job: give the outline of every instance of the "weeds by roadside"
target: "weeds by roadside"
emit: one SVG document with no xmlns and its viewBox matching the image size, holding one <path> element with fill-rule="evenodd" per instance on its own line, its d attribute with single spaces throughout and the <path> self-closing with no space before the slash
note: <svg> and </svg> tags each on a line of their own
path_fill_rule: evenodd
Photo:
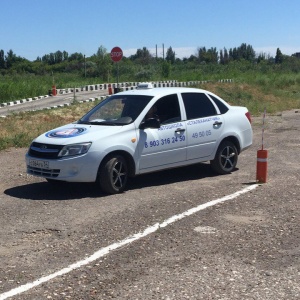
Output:
<svg viewBox="0 0 300 300">
<path fill-rule="evenodd" d="M 28 147 L 33 139 L 44 132 L 65 124 L 73 122 L 80 118 L 85 113 L 94 106 L 98 102 L 88 102 L 83 104 L 75 103 L 67 107 L 50 110 L 45 109 L 45 110 L 30 112 L 25 112 L 11 115 L 4 118 L 0 118 L 0 124 L 1 128 L 0 135 L 0 151 L 12 147 Z"/>
<path fill-rule="evenodd" d="M 67 107 L 50 110 L 46 110 L 31 112 L 25 112 L 8 116 L 0 119 L 0 124 L 1 128 L 0 135 L 0 151 L 12 147 L 28 147 L 32 140 L 39 135 L 45 132 L 62 125 L 76 121 L 96 104 L 95 102 L 78 103 L 74 100 L 72 105 Z M 266 106 L 267 114 L 275 114 L 282 111 L 293 109 L 300 109 L 300 91 L 298 85 L 293 84 L 289 88 L 285 89 L 272 91 L 273 90 L 266 89 L 264 85 L 250 84 L 246 84 L 242 82 L 225 83 L 217 83 L 209 82 L 196 87 L 209 90 L 223 98 L 232 105 L 246 106 L 253 116 L 257 116 L 262 114 Z"/>
</svg>

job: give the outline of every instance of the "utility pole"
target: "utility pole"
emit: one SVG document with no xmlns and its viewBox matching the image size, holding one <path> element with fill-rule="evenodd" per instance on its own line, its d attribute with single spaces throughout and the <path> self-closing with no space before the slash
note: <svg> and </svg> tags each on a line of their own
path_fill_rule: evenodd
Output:
<svg viewBox="0 0 300 300">
<path fill-rule="evenodd" d="M 84 54 L 84 72 L 86 78 L 86 57 Z"/>
</svg>

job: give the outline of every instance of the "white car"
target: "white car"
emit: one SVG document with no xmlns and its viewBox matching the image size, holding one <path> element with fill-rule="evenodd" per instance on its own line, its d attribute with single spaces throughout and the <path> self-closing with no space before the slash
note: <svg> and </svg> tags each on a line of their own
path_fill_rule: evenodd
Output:
<svg viewBox="0 0 300 300">
<path fill-rule="evenodd" d="M 234 171 L 240 153 L 252 145 L 252 131 L 250 114 L 246 107 L 231 106 L 215 94 L 205 90 L 193 88 L 153 88 L 151 84 L 140 84 L 137 89 L 118 93 L 110 96 L 97 105 L 79 120 L 74 123 L 63 126 L 45 133 L 33 140 L 26 155 L 27 173 L 33 175 L 46 178 L 50 182 L 62 181 L 73 182 L 95 182 L 99 184 L 103 191 L 110 194 L 123 192 L 126 187 L 128 176 L 134 176 L 140 174 L 193 164 L 210 160 L 213 169 L 220 174 L 226 174 Z"/>
</svg>

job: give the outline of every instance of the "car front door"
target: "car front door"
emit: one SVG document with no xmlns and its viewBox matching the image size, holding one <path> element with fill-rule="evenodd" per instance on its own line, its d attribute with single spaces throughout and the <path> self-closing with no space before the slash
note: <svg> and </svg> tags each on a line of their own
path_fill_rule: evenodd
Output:
<svg viewBox="0 0 300 300">
<path fill-rule="evenodd" d="M 186 113 L 186 128 L 187 150 L 187 160 L 200 159 L 210 156 L 215 150 L 218 141 L 224 127 L 224 117 L 216 110 L 218 109 L 207 96 L 205 93 L 181 93 Z"/>
<path fill-rule="evenodd" d="M 160 128 L 151 128 L 139 129 L 139 138 L 138 149 L 140 158 L 139 161 L 139 172 L 142 173 L 162 169 L 167 167 L 179 165 L 186 160 L 186 124 L 181 119 L 181 112 L 177 93 L 160 98 L 150 109 L 145 118 L 158 118 L 160 123 Z"/>
</svg>

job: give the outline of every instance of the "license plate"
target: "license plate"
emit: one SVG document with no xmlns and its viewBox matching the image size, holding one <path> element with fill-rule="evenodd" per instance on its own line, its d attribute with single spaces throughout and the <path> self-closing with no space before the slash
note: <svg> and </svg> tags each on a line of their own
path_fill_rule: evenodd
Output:
<svg viewBox="0 0 300 300">
<path fill-rule="evenodd" d="M 31 167 L 45 169 L 49 169 L 49 161 L 35 160 L 29 160 L 29 166 Z"/>
</svg>

